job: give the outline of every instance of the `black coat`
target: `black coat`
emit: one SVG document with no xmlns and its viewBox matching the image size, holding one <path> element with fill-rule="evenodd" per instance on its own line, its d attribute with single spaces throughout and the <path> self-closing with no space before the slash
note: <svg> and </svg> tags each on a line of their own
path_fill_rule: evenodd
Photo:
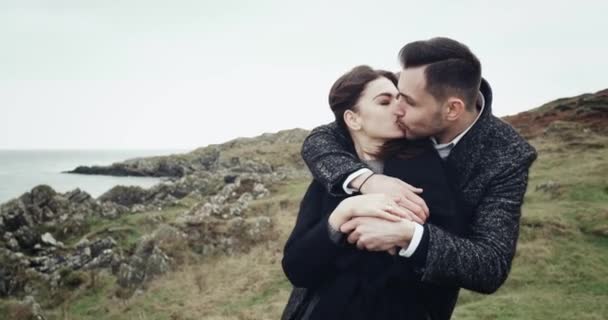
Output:
<svg viewBox="0 0 608 320">
<path fill-rule="evenodd" d="M 331 196 L 320 183 L 312 181 L 302 201 L 295 227 L 286 244 L 282 263 L 285 274 L 295 287 L 306 288 L 318 295 L 319 301 L 309 319 L 448 319 L 457 297 L 458 287 L 441 287 L 421 283 L 420 278 L 413 270 L 409 259 L 397 255 L 392 256 L 385 252 L 372 252 L 360 250 L 346 242 L 336 244 L 330 240 L 328 226 L 328 217 L 344 197 Z M 455 204 L 444 170 L 442 161 L 432 148 L 411 159 L 389 160 L 385 162 L 384 174 L 396 177 L 424 189 L 423 197 L 431 212 L 430 221 L 452 232 L 462 234 L 467 223 L 462 217 L 456 216 Z"/>
</svg>

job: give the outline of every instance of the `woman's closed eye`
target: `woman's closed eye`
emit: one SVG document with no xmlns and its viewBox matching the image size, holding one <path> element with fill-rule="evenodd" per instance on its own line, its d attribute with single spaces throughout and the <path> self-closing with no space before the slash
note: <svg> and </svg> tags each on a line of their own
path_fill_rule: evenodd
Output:
<svg viewBox="0 0 608 320">
<path fill-rule="evenodd" d="M 382 106 L 386 106 L 390 105 L 395 98 L 393 95 L 386 93 L 384 94 L 378 95 L 376 98 L 377 103 Z"/>
<path fill-rule="evenodd" d="M 383 98 L 379 99 L 379 104 L 383 106 L 387 106 L 390 105 L 391 101 L 391 99 L 384 97 L 386 98 Z"/>
</svg>

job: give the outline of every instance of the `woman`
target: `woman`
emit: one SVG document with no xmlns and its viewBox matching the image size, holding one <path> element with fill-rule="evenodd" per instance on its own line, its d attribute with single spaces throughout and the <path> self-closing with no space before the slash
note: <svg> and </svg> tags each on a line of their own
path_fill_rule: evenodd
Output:
<svg viewBox="0 0 608 320">
<path fill-rule="evenodd" d="M 375 252 L 360 250 L 355 246 L 347 243 L 339 230 L 341 225 L 354 217 L 370 217 L 405 224 L 414 223 L 405 219 L 412 216 L 389 197 L 381 194 L 360 195 L 340 197 L 332 196 L 318 183 L 313 180 L 302 201 L 295 227 L 285 246 L 282 264 L 285 274 L 295 287 L 307 289 L 295 289 L 283 317 L 294 319 L 426 319 L 434 317 L 432 303 L 441 297 L 433 295 L 432 287 L 421 283 L 404 258 L 393 254 L 400 248 L 389 248 L 385 251 Z M 352 139 L 352 150 L 376 172 L 394 176 L 424 189 L 423 197 L 432 213 L 433 222 L 442 225 L 456 225 L 446 213 L 454 211 L 454 202 L 443 171 L 441 160 L 428 141 L 410 142 L 404 140 L 404 134 L 397 124 L 398 117 L 402 115 L 397 102 L 398 93 L 396 76 L 390 72 L 374 70 L 366 66 L 359 66 L 339 78 L 330 89 L 329 103 L 338 125 Z M 291 308 L 297 304 L 294 300 L 300 300 L 299 308 Z"/>
</svg>

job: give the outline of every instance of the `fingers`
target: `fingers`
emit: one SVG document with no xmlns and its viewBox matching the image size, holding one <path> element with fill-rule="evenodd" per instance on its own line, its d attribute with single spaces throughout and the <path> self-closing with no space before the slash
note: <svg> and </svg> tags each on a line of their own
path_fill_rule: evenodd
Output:
<svg viewBox="0 0 608 320">
<path fill-rule="evenodd" d="M 380 243 L 373 241 L 372 242 L 370 238 L 365 239 L 361 237 L 357 240 L 356 244 L 357 248 L 361 250 L 372 251 L 378 252 L 381 251 L 386 251 L 390 254 L 391 250 L 393 252 L 392 255 L 395 255 L 397 252 L 397 248 L 392 245 L 384 245 Z"/>
<path fill-rule="evenodd" d="M 421 225 L 425 223 L 425 220 L 424 220 L 417 216 L 413 214 L 412 214 L 409 220 L 416 222 Z"/>
<path fill-rule="evenodd" d="M 403 218 L 408 218 L 411 214 L 409 211 L 398 205 L 393 205 L 395 206 L 390 206 L 385 209 L 387 210 L 380 210 L 377 216 L 378 217 L 387 220 L 395 222 L 399 221 Z"/>
<path fill-rule="evenodd" d="M 406 191 L 404 195 L 399 200 L 400 204 L 401 204 L 415 213 L 419 216 L 424 216 L 422 217 L 428 218 L 429 214 L 429 210 L 424 200 L 418 195 L 412 192 Z"/>
<path fill-rule="evenodd" d="M 358 232 L 353 232 L 351 233 L 350 233 L 347 239 L 347 241 L 351 244 L 357 243 L 357 245 L 359 245 L 359 241 L 360 235 Z"/>
<path fill-rule="evenodd" d="M 343 233 L 349 233 L 353 231 L 359 225 L 359 221 L 356 219 L 352 219 L 344 223 L 340 226 L 340 231 Z"/>
<path fill-rule="evenodd" d="M 358 249 L 363 250 L 367 249 L 366 248 L 363 242 L 361 241 L 357 241 L 356 245 Z"/>
<path fill-rule="evenodd" d="M 428 216 L 424 211 L 423 207 L 415 203 L 408 199 L 403 197 L 398 201 L 399 205 L 400 206 L 404 208 L 411 215 L 409 216 L 414 216 L 418 219 L 425 222 L 428 217 Z M 413 218 L 409 220 L 415 220 L 415 218 Z"/>
<path fill-rule="evenodd" d="M 405 207 L 400 205 L 399 202 L 400 197 L 398 196 L 396 197 L 392 197 L 395 199 L 387 199 L 387 200 L 389 204 L 386 208 L 386 211 L 392 214 L 403 218 L 407 218 L 410 214 L 409 209 Z"/>
<path fill-rule="evenodd" d="M 395 256 L 397 252 L 395 247 L 393 247 L 387 250 L 389 254 L 394 256 L 394 254 Z"/>
<path fill-rule="evenodd" d="M 405 182 L 403 182 L 405 188 L 414 193 L 419 194 L 423 192 L 423 190 L 422 188 L 418 188 L 411 185 Z"/>
</svg>

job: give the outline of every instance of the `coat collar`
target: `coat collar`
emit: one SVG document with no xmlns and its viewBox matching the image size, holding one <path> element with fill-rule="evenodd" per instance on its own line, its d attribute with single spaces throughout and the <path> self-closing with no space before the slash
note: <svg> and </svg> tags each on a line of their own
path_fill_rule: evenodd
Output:
<svg viewBox="0 0 608 320">
<path fill-rule="evenodd" d="M 450 177 L 456 183 L 463 188 L 467 183 L 471 174 L 479 163 L 479 160 L 483 154 L 484 145 L 483 142 L 490 132 L 491 127 L 492 107 L 492 90 L 488 82 L 482 78 L 480 90 L 484 97 L 485 101 L 485 106 L 478 120 L 462 138 L 451 151 L 446 163 Z"/>
</svg>

